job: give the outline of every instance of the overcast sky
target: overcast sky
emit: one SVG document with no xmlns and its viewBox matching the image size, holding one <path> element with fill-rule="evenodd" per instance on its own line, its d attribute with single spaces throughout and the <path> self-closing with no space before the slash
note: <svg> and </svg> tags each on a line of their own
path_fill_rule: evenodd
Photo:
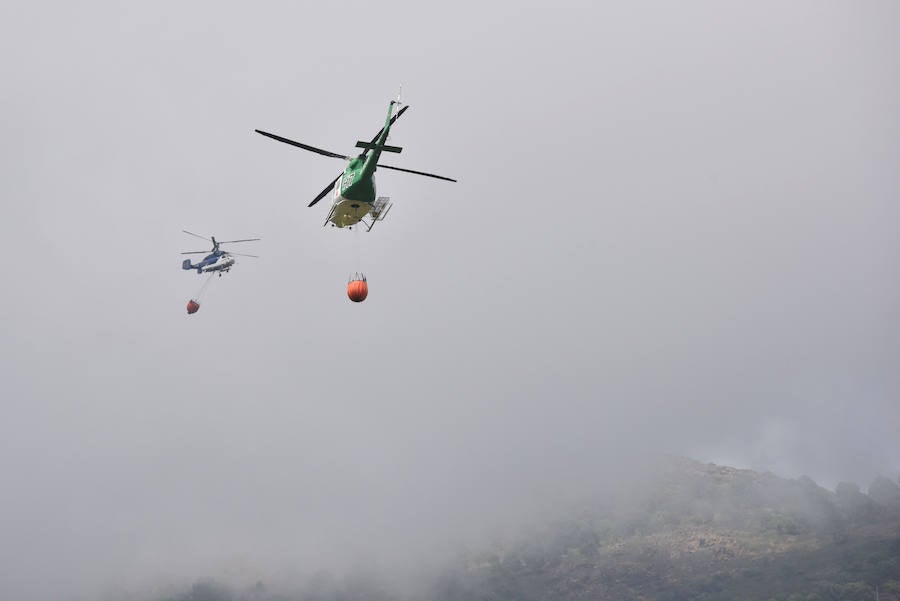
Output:
<svg viewBox="0 0 900 601">
<path fill-rule="evenodd" d="M 900 278 L 900 5 L 892 1 L 544 3 L 302 2 L 7 2 L 0 4 L 0 143 L 4 293 L 0 299 L 0 597 L 90 599 L 96 594 L 236 572 L 272 578 L 325 567 L 385 545 L 399 552 L 439 545 L 590 484 L 611 464 L 635 465 L 662 452 L 834 483 L 900 474 Z M 376 133 L 401 83 L 410 109 L 396 124 L 390 142 L 405 149 L 389 163 L 459 178 L 456 184 L 393 172 L 378 172 L 378 190 L 396 205 L 371 234 L 326 229 L 327 202 L 305 207 L 344 164 L 252 134 L 256 127 L 345 154 Z M 212 282 L 193 317 L 184 310 L 203 278 L 180 269 L 181 251 L 205 249 L 182 228 L 227 239 L 261 236 L 231 273 Z M 346 277 L 359 269 L 369 278 L 370 298 L 358 305 L 346 300 Z"/>
</svg>

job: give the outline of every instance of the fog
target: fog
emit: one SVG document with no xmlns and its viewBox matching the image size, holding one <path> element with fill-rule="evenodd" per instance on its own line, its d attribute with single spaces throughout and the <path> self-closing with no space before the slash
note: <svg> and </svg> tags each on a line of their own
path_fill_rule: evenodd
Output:
<svg viewBox="0 0 900 601">
<path fill-rule="evenodd" d="M 0 6 L 4 289 L 0 302 L 0 586 L 8 599 L 79 599 L 149 593 L 202 578 L 289 583 L 314 572 L 442 557 L 599 489 L 669 453 L 833 484 L 900 474 L 898 195 L 900 188 L 900 8 L 893 2 L 638 3 L 634 4 L 320 3 L 33 3 L 11 1 Z M 323 228 L 327 206 L 305 207 L 344 164 L 254 135 L 256 127 L 342 153 L 376 133 L 400 84 L 410 109 L 392 130 L 391 142 L 405 149 L 388 163 L 458 178 L 455 184 L 393 172 L 378 172 L 378 194 L 392 196 L 395 208 L 371 233 Z M 181 251 L 204 250 L 182 228 L 227 239 L 261 236 L 231 273 L 212 282 L 195 316 L 184 308 L 203 280 L 180 269 Z M 361 269 L 369 277 L 370 297 L 359 306 L 345 299 L 346 276 Z"/>
</svg>

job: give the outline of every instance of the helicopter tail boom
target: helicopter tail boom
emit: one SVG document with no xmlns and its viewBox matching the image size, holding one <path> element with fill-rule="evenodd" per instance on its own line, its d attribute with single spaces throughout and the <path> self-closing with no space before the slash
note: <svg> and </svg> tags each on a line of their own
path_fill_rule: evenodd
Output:
<svg viewBox="0 0 900 601">
<path fill-rule="evenodd" d="M 203 268 L 203 264 L 202 262 L 196 265 L 191 263 L 190 259 L 183 260 L 182 269 L 185 270 L 189 270 L 196 269 L 197 273 L 202 273 Z"/>
</svg>

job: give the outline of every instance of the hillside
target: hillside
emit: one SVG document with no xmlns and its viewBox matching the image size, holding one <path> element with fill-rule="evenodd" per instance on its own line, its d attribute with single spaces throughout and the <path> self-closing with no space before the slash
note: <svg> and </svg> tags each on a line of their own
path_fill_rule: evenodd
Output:
<svg viewBox="0 0 900 601">
<path fill-rule="evenodd" d="M 860 601 L 873 599 L 876 585 L 881 601 L 900 601 L 900 489 L 894 481 L 878 479 L 865 495 L 856 485 L 841 482 L 834 493 L 818 486 L 809 477 L 791 480 L 767 474 L 676 458 L 667 458 L 638 486 L 615 488 L 556 519 L 534 525 L 527 533 L 461 557 L 414 596 L 432 601 L 578 601 L 589 600 L 682 601 L 768 600 L 789 601 Z M 241 592 L 204 582 L 168 601 L 412 601 L 412 595 L 395 593 L 375 577 L 350 577 L 343 581 L 326 575 L 291 594 L 272 595 L 261 582 Z"/>
<path fill-rule="evenodd" d="M 900 503 L 879 504 L 850 484 L 843 482 L 833 494 L 807 478 L 788 480 L 771 475 L 671 457 L 658 473 L 659 478 L 639 497 L 624 497 L 606 506 L 585 508 L 577 517 L 556 522 L 515 543 L 476 557 L 444 579 L 434 598 L 444 601 L 519 599 L 575 600 L 594 599 L 675 600 L 872 599 L 874 585 L 879 585 L 880 599 L 900 599 L 900 526 Z"/>
</svg>

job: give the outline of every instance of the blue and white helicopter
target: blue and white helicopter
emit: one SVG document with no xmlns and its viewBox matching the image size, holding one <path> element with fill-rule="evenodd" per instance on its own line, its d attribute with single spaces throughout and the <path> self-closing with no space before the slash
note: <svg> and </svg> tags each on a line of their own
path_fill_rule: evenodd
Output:
<svg viewBox="0 0 900 601">
<path fill-rule="evenodd" d="M 220 250 L 219 245 L 243 242 L 258 241 L 262 239 L 258 238 L 234 240 L 230 241 L 218 241 L 213 237 L 208 238 L 182 229 L 184 233 L 212 242 L 213 246 L 212 251 L 194 251 L 182 252 L 183 255 L 190 254 L 206 254 L 202 261 L 193 264 L 190 259 L 183 260 L 182 267 L 185 270 L 196 270 L 198 274 L 218 272 L 219 276 L 229 271 L 236 261 L 233 256 L 238 256 L 258 258 L 258 256 L 249 254 L 235 253 L 228 251 Z"/>
</svg>

